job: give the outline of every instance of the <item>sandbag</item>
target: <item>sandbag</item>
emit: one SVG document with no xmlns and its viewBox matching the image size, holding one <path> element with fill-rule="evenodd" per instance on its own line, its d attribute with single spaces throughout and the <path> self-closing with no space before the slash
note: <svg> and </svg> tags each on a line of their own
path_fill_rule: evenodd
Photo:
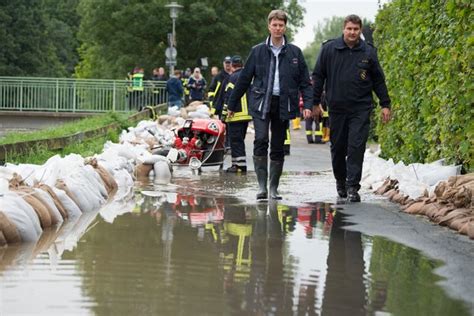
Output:
<svg viewBox="0 0 474 316">
<path fill-rule="evenodd" d="M 52 187 L 52 189 L 58 198 L 61 203 L 64 207 L 68 214 L 69 219 L 72 219 L 78 217 L 82 214 L 82 212 L 79 207 L 74 201 L 74 200 L 70 198 L 64 190 L 59 189 L 55 187 Z"/>
<path fill-rule="evenodd" d="M 39 184 L 38 187 L 39 188 L 44 191 L 48 193 L 51 197 L 56 207 L 59 211 L 63 219 L 67 219 L 69 216 L 69 215 L 67 211 L 64 207 L 57 195 L 49 185 L 43 184 Z"/>
<path fill-rule="evenodd" d="M 34 196 L 47 208 L 50 213 L 52 220 L 52 225 L 56 225 L 62 223 L 64 220 L 60 212 L 55 205 L 53 200 L 51 196 L 46 192 L 45 191 L 40 189 L 41 188 L 35 188 L 36 192 Z"/>
<path fill-rule="evenodd" d="M 403 211 L 410 214 L 420 214 L 421 212 L 422 207 L 425 205 L 425 201 L 420 201 L 412 204 Z"/>
<path fill-rule="evenodd" d="M 77 198 L 75 195 L 69 188 L 63 180 L 58 179 L 56 182 L 55 187 L 65 192 L 70 199 L 74 202 L 74 204 L 80 208 Z M 82 208 L 81 210 L 81 214 L 83 212 Z"/>
<path fill-rule="evenodd" d="M 135 178 L 139 179 L 148 178 L 148 176 L 150 172 L 153 168 L 153 164 L 139 164 L 135 166 L 134 174 Z"/>
<path fill-rule="evenodd" d="M 471 204 L 472 194 L 470 189 L 464 186 L 463 186 L 459 188 L 457 193 L 455 194 L 453 198 L 453 202 L 455 206 L 460 208 L 464 207 L 468 207 Z"/>
<path fill-rule="evenodd" d="M 0 231 L 2 234 L 6 244 L 11 244 L 21 242 L 21 237 L 15 225 L 14 224 L 3 211 L 0 211 Z"/>
<path fill-rule="evenodd" d="M 439 225 L 445 226 L 448 225 L 449 221 L 453 220 L 457 218 L 462 218 L 466 217 L 470 215 L 471 211 L 470 209 L 456 209 L 450 212 L 445 216 L 440 219 Z"/>
<path fill-rule="evenodd" d="M 468 217 L 458 217 L 460 218 L 456 218 L 450 221 L 449 222 L 448 226 L 452 229 L 458 231 L 459 231 L 464 224 L 469 222 L 470 218 Z"/>
<path fill-rule="evenodd" d="M 474 221 L 472 221 L 468 223 L 467 230 L 467 235 L 468 235 L 470 239 L 474 239 Z"/>
<path fill-rule="evenodd" d="M 0 247 L 2 247 L 6 245 L 7 245 L 7 241 L 2 231 L 0 229 Z M 1 262 L 1 257 L 2 257 L 0 252 L 0 260 Z"/>
<path fill-rule="evenodd" d="M 39 218 L 42 229 L 44 229 L 52 226 L 52 219 L 50 213 L 46 207 L 32 195 L 25 194 L 22 197 L 26 202 L 32 206 L 38 217 Z"/>
<path fill-rule="evenodd" d="M 98 165 L 95 169 L 97 173 L 98 173 L 105 185 L 109 196 L 116 192 L 118 188 L 118 184 L 117 183 L 110 173 L 103 167 Z"/>
<path fill-rule="evenodd" d="M 421 207 L 419 214 L 425 215 L 429 217 L 433 217 L 441 208 L 441 206 L 437 203 L 431 203 L 429 204 L 425 204 L 425 205 Z"/>
<path fill-rule="evenodd" d="M 469 182 L 473 182 L 474 180 L 474 173 L 468 173 L 470 174 L 451 176 L 448 180 L 449 187 L 450 186 L 460 186 Z"/>
<path fill-rule="evenodd" d="M 450 212 L 457 208 L 453 205 L 451 203 L 440 208 L 431 218 L 434 222 L 439 223 L 440 220 Z"/>
</svg>

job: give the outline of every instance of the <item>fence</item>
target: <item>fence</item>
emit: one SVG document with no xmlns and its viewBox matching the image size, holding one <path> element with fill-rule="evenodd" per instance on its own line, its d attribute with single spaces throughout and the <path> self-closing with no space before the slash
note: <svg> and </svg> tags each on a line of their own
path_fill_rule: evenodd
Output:
<svg viewBox="0 0 474 316">
<path fill-rule="evenodd" d="M 0 77 L 0 110 L 19 111 L 78 112 L 85 112 L 132 111 L 141 109 L 145 106 L 167 103 L 166 82 L 154 81 L 144 81 L 144 91 L 131 91 L 131 82 L 126 80 L 73 79 L 55 78 L 11 77 Z"/>
</svg>

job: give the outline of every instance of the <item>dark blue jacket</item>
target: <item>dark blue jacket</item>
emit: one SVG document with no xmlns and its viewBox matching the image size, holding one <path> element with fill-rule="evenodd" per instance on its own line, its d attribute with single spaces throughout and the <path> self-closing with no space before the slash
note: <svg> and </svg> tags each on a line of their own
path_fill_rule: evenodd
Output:
<svg viewBox="0 0 474 316">
<path fill-rule="evenodd" d="M 204 98 L 204 93 L 206 86 L 206 81 L 203 76 L 201 79 L 197 80 L 192 76 L 189 78 L 187 86 L 190 91 L 190 100 L 203 100 Z M 193 87 L 194 83 L 197 86 Z"/>
<path fill-rule="evenodd" d="M 184 91 L 181 80 L 176 77 L 172 77 L 167 81 L 166 85 L 166 89 L 168 93 L 168 102 L 172 102 L 177 101 L 182 99 L 183 95 L 183 91 Z"/>
<path fill-rule="evenodd" d="M 365 41 L 360 40 L 358 44 L 351 49 L 345 43 L 342 36 L 336 39 L 325 42 L 322 47 L 315 66 L 313 74 L 314 86 L 314 103 L 318 105 L 321 101 L 321 94 L 323 90 L 324 83 L 326 83 L 326 97 L 330 112 L 354 112 L 358 111 L 369 110 L 373 108 L 373 103 L 372 91 L 375 91 L 380 101 L 380 106 L 390 108 L 390 102 L 383 72 L 378 60 L 376 49 Z"/>
<path fill-rule="evenodd" d="M 233 92 L 228 101 L 228 110 L 235 111 L 241 98 L 247 91 L 251 84 L 249 96 L 249 113 L 253 117 L 265 118 L 270 109 L 270 105 L 273 87 L 276 59 L 269 45 L 270 41 L 270 36 L 266 41 L 253 47 L 247 59 L 245 67 L 242 71 Z M 296 46 L 288 43 L 284 45 L 279 55 L 280 108 L 280 119 L 285 120 L 293 119 L 299 115 L 299 96 L 301 91 L 304 102 L 304 109 L 311 109 L 313 104 L 311 87 L 308 70 L 301 50 Z M 274 70 L 270 73 L 270 66 Z M 287 43 L 286 37 L 284 42 Z"/>
</svg>

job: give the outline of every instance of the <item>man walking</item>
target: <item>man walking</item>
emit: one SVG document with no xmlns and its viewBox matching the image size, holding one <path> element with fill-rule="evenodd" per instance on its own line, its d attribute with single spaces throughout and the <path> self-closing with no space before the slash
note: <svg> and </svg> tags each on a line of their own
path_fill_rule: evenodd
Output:
<svg viewBox="0 0 474 316">
<path fill-rule="evenodd" d="M 314 104 L 320 104 L 324 83 L 326 83 L 326 97 L 329 109 L 331 150 L 333 172 L 336 180 L 337 195 L 352 202 L 360 202 L 359 190 L 365 149 L 370 127 L 370 116 L 373 109 L 372 91 L 374 91 L 379 99 L 382 110 L 382 120 L 387 123 L 390 118 L 390 102 L 383 72 L 378 60 L 376 49 L 370 44 L 361 39 L 362 20 L 356 15 L 348 15 L 344 21 L 343 35 L 339 38 L 325 42 L 322 47 L 313 72 L 314 88 Z"/>
<path fill-rule="evenodd" d="M 298 47 L 287 42 L 285 35 L 287 20 L 287 14 L 281 10 L 272 10 L 268 16 L 268 29 L 270 34 L 265 41 L 253 47 L 247 59 L 246 65 L 242 71 L 228 103 L 228 117 L 232 117 L 237 110 L 238 102 L 252 83 L 249 94 L 249 112 L 253 118 L 255 131 L 254 150 L 254 155 L 253 159 L 259 185 L 259 190 L 257 194 L 257 200 L 264 200 L 268 198 L 267 182 L 268 174 L 268 146 L 270 141 L 270 170 L 269 174 L 270 186 L 270 199 L 282 199 L 277 190 L 284 163 L 284 144 L 288 122 L 299 114 L 299 94 L 302 93 L 304 104 L 304 117 L 310 116 L 312 104 L 311 88 L 308 70 L 302 52 Z M 269 128 L 271 132 L 271 140 L 269 140 Z"/>
</svg>

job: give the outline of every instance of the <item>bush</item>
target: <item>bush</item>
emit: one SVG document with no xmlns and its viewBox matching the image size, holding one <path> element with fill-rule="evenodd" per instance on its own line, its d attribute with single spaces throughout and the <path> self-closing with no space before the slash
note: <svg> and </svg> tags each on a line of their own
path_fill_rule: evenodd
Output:
<svg viewBox="0 0 474 316">
<path fill-rule="evenodd" d="M 376 20 L 375 41 L 379 50 L 379 56 L 384 69 L 391 98 L 394 118 L 386 127 L 378 122 L 377 131 L 384 156 L 409 163 L 416 162 L 429 162 L 445 157 L 449 163 L 463 164 L 466 169 L 472 168 L 474 148 L 473 95 L 473 45 L 474 41 L 472 12 L 474 6 L 470 0 L 394 0 L 383 8 L 379 13 Z"/>
</svg>

